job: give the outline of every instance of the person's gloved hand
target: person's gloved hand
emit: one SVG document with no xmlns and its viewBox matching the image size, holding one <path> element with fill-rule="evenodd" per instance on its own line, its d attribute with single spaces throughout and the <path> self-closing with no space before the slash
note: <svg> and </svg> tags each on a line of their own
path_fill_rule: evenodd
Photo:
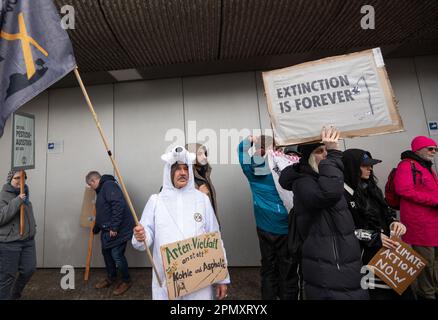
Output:
<svg viewBox="0 0 438 320">
<path fill-rule="evenodd" d="M 93 230 L 93 234 L 98 234 L 101 230 L 99 226 L 95 225 L 94 226 L 92 232 Z"/>
</svg>

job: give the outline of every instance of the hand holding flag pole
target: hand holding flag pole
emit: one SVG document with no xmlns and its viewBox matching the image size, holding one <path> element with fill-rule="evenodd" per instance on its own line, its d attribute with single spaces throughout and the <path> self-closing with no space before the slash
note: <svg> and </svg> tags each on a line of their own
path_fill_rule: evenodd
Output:
<svg viewBox="0 0 438 320">
<path fill-rule="evenodd" d="M 114 158 L 111 151 L 107 140 L 103 132 L 103 130 L 100 124 L 88 94 L 80 76 L 79 72 L 77 67 L 75 67 L 74 72 L 82 91 L 88 106 L 91 112 L 104 144 L 108 155 L 114 168 L 116 175 L 121 186 L 122 191 L 130 209 L 132 215 L 134 219 L 136 226 L 139 225 L 139 222 L 134 208 L 131 200 L 125 186 L 124 182 Z M 147 255 L 150 261 L 160 286 L 162 286 L 162 282 L 155 265 L 152 256 L 148 247 L 146 241 L 143 242 L 145 246 Z"/>
<path fill-rule="evenodd" d="M 24 212 L 25 208 L 23 203 L 20 207 L 20 223 L 19 232 L 20 236 L 23 236 L 24 234 L 25 229 L 24 222 Z M 23 194 L 25 191 L 25 175 L 23 170 L 21 170 L 20 175 L 20 194 Z"/>
</svg>

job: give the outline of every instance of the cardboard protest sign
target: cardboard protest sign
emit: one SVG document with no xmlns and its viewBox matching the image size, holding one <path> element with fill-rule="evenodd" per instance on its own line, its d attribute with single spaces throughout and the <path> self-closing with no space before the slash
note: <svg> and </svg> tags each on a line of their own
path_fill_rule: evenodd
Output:
<svg viewBox="0 0 438 320">
<path fill-rule="evenodd" d="M 322 127 L 333 125 L 341 131 L 341 137 L 354 137 L 403 131 L 403 127 L 401 118 L 396 107 L 394 94 L 385 69 L 383 59 L 379 48 L 310 62 L 286 68 L 263 73 L 263 78 L 269 113 L 277 145 L 286 145 L 317 141 Z"/>
<path fill-rule="evenodd" d="M 368 268 L 377 276 L 400 295 L 405 291 L 421 272 L 427 264 L 426 260 L 408 245 L 400 240 L 396 240 L 400 243 L 396 250 L 385 248 L 380 249 L 379 251 L 368 264 Z"/>
<path fill-rule="evenodd" d="M 166 278 L 169 299 L 173 299 L 186 295 L 223 280 L 227 277 L 228 272 L 221 240 L 219 233 L 209 233 L 161 246 L 161 252 Z"/>
<path fill-rule="evenodd" d="M 86 187 L 84 193 L 83 199 L 80 219 L 80 223 L 81 227 L 87 228 L 91 228 L 95 219 L 95 200 L 96 194 L 94 190 L 89 187 Z"/>
</svg>

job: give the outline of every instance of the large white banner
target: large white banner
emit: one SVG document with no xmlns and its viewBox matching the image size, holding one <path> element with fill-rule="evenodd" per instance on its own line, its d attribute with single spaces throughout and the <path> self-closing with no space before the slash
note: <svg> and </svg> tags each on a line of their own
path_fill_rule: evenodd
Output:
<svg viewBox="0 0 438 320">
<path fill-rule="evenodd" d="M 268 104 L 268 108 L 277 145 L 295 144 L 314 141 L 318 140 L 322 126 L 335 125 L 342 133 L 342 137 L 365 136 L 399 131 L 403 130 L 402 122 L 397 110 L 392 89 L 388 79 L 380 49 L 379 48 L 346 55 L 333 57 L 306 63 L 291 67 L 262 73 Z"/>
</svg>

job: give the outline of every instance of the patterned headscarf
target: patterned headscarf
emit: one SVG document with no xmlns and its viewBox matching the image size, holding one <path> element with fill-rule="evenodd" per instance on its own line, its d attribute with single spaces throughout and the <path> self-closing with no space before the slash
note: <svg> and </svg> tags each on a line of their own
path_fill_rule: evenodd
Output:
<svg viewBox="0 0 438 320">
<path fill-rule="evenodd" d="M 10 170 L 7 176 L 7 183 L 11 183 L 12 180 L 14 176 L 17 172 L 20 172 L 15 170 Z M 27 176 L 26 172 L 25 171 L 24 174 L 26 180 Z"/>
</svg>

